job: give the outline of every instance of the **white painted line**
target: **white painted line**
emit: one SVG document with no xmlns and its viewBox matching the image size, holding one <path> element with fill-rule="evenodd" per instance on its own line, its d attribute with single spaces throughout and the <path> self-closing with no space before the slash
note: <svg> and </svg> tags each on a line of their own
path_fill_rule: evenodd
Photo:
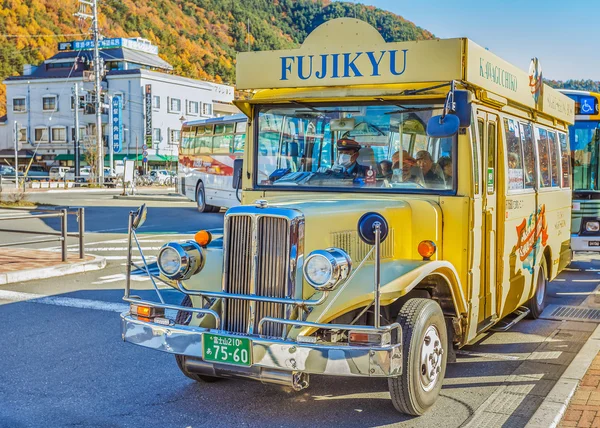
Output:
<svg viewBox="0 0 600 428">
<path fill-rule="evenodd" d="M 126 260 L 128 256 L 102 256 L 107 260 Z M 155 261 L 157 257 L 155 256 L 145 256 L 146 261 Z M 141 261 L 144 259 L 140 256 L 132 256 L 132 259 Z"/>
<path fill-rule="evenodd" d="M 4 300 L 14 302 L 22 302 L 35 303 L 76 308 L 98 310 L 118 313 L 125 312 L 129 309 L 129 305 L 122 303 L 114 303 L 95 300 L 75 298 L 43 295 L 39 294 L 27 293 L 4 290 L 0 290 L 0 300 Z"/>
<path fill-rule="evenodd" d="M 463 355 L 479 357 L 494 359 L 505 360 L 513 361 L 514 360 L 519 360 L 524 359 L 518 356 L 508 355 L 497 354 L 485 353 L 475 352 L 463 350 L 456 350 L 456 355 Z"/>
<path fill-rule="evenodd" d="M 123 274 L 115 274 L 117 275 L 112 275 L 101 277 L 99 281 L 92 282 L 93 285 L 100 284 L 104 284 L 122 281 L 126 281 L 126 276 Z M 151 278 L 146 275 L 143 276 L 139 275 L 131 275 L 131 281 L 138 282 L 149 281 Z"/>
</svg>

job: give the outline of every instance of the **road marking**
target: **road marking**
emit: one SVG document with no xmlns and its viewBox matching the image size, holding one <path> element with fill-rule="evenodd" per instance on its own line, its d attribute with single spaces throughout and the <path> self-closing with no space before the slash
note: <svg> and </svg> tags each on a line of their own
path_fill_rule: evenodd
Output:
<svg viewBox="0 0 600 428">
<path fill-rule="evenodd" d="M 109 260 L 127 260 L 127 256 L 102 256 L 104 259 Z M 155 261 L 157 257 L 155 256 L 145 256 L 146 261 Z M 144 259 L 140 256 L 132 256 L 132 260 L 136 260 L 141 261 Z"/>
<path fill-rule="evenodd" d="M 4 300 L 14 302 L 21 302 L 45 304 L 49 305 L 97 310 L 120 313 L 128 311 L 129 305 L 122 303 L 114 303 L 95 300 L 77 298 L 53 296 L 38 294 L 18 292 L 4 290 L 0 290 L 0 300 Z"/>
<path fill-rule="evenodd" d="M 105 284 L 114 282 L 125 281 L 127 276 L 124 274 L 116 274 L 114 275 L 110 275 L 99 278 L 99 281 L 92 282 L 93 285 L 100 284 Z M 144 276 L 138 275 L 131 275 L 131 280 L 137 282 L 149 281 L 151 278 L 144 273 Z"/>
<path fill-rule="evenodd" d="M 479 357 L 494 359 L 505 360 L 519 360 L 524 359 L 521 357 L 510 355 L 495 354 L 475 352 L 463 350 L 456 350 L 456 355 L 463 355 Z"/>
</svg>

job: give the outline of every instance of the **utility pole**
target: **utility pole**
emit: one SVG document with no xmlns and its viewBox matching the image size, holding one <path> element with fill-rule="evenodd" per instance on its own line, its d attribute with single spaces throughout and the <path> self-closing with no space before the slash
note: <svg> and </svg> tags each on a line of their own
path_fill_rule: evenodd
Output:
<svg viewBox="0 0 600 428">
<path fill-rule="evenodd" d="M 92 19 L 92 24 L 94 43 L 93 51 L 94 73 L 95 106 L 96 122 L 96 134 L 97 156 L 97 177 L 99 186 L 103 186 L 104 182 L 104 155 L 102 133 L 102 116 L 101 89 L 102 67 L 99 52 L 99 39 L 100 37 L 98 25 L 98 9 L 97 4 L 98 0 L 78 0 L 80 7 L 79 12 L 74 15 L 82 19 Z M 89 6 L 92 10 L 90 15 L 89 11 Z"/>
<path fill-rule="evenodd" d="M 75 179 L 77 180 L 80 175 L 80 156 L 79 133 L 79 118 L 78 113 L 80 105 L 79 92 L 77 83 L 75 83 L 73 92 L 74 96 L 75 107 L 74 114 L 74 125 L 75 129 L 74 144 L 74 157 Z"/>
<path fill-rule="evenodd" d="M 102 132 L 102 124 L 101 81 L 101 65 L 98 46 L 99 42 L 98 15 L 97 2 L 99 0 L 92 0 L 93 4 L 93 23 L 94 45 L 94 63 L 95 91 L 96 97 L 95 101 L 96 113 L 96 134 L 97 142 L 98 164 L 97 168 L 98 174 L 98 184 L 102 187 L 104 183 L 104 158 Z"/>
<path fill-rule="evenodd" d="M 18 154 L 19 132 L 19 126 L 17 122 L 18 121 L 14 121 L 14 145 L 15 167 L 15 188 L 17 189 L 19 188 L 18 175 Z"/>
</svg>

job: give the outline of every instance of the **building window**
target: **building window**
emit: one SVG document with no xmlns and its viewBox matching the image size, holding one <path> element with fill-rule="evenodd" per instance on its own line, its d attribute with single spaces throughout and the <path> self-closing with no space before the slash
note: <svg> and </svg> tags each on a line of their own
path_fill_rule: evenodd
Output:
<svg viewBox="0 0 600 428">
<path fill-rule="evenodd" d="M 180 130 L 172 129 L 170 131 L 170 143 L 175 144 L 179 144 L 180 140 Z"/>
<path fill-rule="evenodd" d="M 152 98 L 152 107 L 155 109 L 160 109 L 160 96 L 154 95 Z"/>
<path fill-rule="evenodd" d="M 86 134 L 86 128 L 85 126 L 81 126 L 79 129 L 79 140 L 80 142 L 85 138 Z M 71 141 L 74 141 L 75 139 L 75 128 L 73 127 L 71 127 Z"/>
<path fill-rule="evenodd" d="M 19 142 L 22 143 L 26 143 L 28 139 L 28 137 L 27 128 L 20 128 L 19 131 Z"/>
<path fill-rule="evenodd" d="M 57 96 L 55 95 L 50 95 L 48 96 L 44 96 L 42 100 L 43 110 L 45 112 L 50 112 L 57 111 Z"/>
<path fill-rule="evenodd" d="M 13 98 L 13 112 L 18 112 L 18 113 L 27 111 L 26 104 L 26 100 L 23 96 L 22 98 Z"/>
<path fill-rule="evenodd" d="M 188 105 L 187 112 L 188 115 L 198 115 L 199 113 L 199 103 L 195 101 L 188 101 Z"/>
<path fill-rule="evenodd" d="M 204 116 L 208 116 L 212 115 L 213 109 L 213 108 L 212 104 L 206 103 L 205 102 L 202 106 L 202 113 Z"/>
<path fill-rule="evenodd" d="M 161 129 L 159 128 L 153 128 L 153 142 L 158 143 L 160 143 L 162 138 L 161 137 Z"/>
<path fill-rule="evenodd" d="M 169 112 L 174 113 L 180 113 L 181 111 L 181 99 L 171 98 L 169 100 Z"/>
<path fill-rule="evenodd" d="M 86 102 L 86 98 L 85 95 L 79 95 L 79 110 L 82 110 L 84 107 Z M 71 96 L 71 110 L 74 110 L 75 108 L 75 97 L 73 96 Z"/>
<path fill-rule="evenodd" d="M 38 143 L 47 143 L 49 142 L 48 135 L 48 128 L 44 127 L 37 127 L 39 128 L 35 128 L 35 142 Z"/>
<path fill-rule="evenodd" d="M 66 142 L 66 127 L 52 127 L 51 132 L 52 139 L 51 140 L 54 144 L 54 142 L 58 143 L 62 143 Z"/>
</svg>

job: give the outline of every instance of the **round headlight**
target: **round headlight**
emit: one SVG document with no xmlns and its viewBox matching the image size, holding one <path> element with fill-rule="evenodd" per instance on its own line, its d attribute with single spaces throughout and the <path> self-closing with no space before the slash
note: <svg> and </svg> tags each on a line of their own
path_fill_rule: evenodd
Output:
<svg viewBox="0 0 600 428">
<path fill-rule="evenodd" d="M 167 276 L 171 276 L 176 274 L 180 270 L 181 266 L 181 258 L 178 251 L 171 247 L 164 247 L 161 251 L 158 257 L 158 264 L 161 271 Z"/>
<path fill-rule="evenodd" d="M 203 268 L 205 259 L 200 245 L 193 241 L 189 241 L 183 244 L 175 242 L 169 243 L 164 245 L 159 252 L 157 262 L 159 269 L 163 275 L 172 280 L 183 280 L 188 279 Z"/>
<path fill-rule="evenodd" d="M 316 250 L 310 253 L 305 262 L 303 268 L 304 277 L 309 284 L 318 291 L 330 291 L 334 290 L 336 286 L 347 278 L 351 270 L 351 260 L 347 253 L 340 249 L 336 248 L 330 248 L 325 250 Z"/>
</svg>

